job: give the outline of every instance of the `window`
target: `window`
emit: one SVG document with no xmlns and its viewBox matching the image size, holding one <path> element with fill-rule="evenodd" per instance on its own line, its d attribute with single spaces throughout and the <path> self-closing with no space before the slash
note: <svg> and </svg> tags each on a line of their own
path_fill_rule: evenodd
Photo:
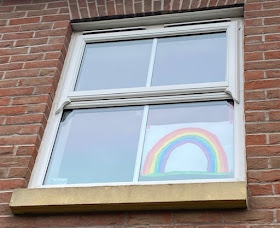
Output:
<svg viewBox="0 0 280 228">
<path fill-rule="evenodd" d="M 156 26 L 136 27 L 127 29 L 86 32 L 73 34 L 68 57 L 46 134 L 42 143 L 40 156 L 30 187 L 35 188 L 114 186 L 153 186 L 171 184 L 177 185 L 195 183 L 234 183 L 244 182 L 245 178 L 242 93 L 240 85 L 240 20 L 233 20 L 220 22 L 199 24 L 176 24 Z"/>
</svg>

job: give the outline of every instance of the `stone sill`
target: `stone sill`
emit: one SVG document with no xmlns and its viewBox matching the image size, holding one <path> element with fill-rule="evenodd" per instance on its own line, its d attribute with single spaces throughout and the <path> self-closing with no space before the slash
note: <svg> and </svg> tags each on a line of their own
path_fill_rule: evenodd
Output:
<svg viewBox="0 0 280 228">
<path fill-rule="evenodd" d="M 88 187 L 43 188 L 27 189 L 16 189 L 13 193 L 10 204 L 11 211 L 15 214 L 31 214 L 54 213 L 77 212 L 104 211 L 150 210 L 187 209 L 206 209 L 229 208 L 246 208 L 247 189 L 246 182 L 225 182 L 223 183 L 198 183 L 176 184 L 144 185 Z"/>
</svg>

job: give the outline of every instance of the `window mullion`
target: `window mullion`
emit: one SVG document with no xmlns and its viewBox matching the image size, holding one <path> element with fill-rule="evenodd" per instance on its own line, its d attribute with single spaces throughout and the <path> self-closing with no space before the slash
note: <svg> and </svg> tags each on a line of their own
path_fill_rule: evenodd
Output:
<svg viewBox="0 0 280 228">
<path fill-rule="evenodd" d="M 153 41 L 151 53 L 149 67 L 147 76 L 146 87 L 150 87 L 151 86 L 153 71 L 155 59 L 156 51 L 157 47 L 157 43 L 158 39 L 156 38 L 154 38 Z"/>
<path fill-rule="evenodd" d="M 146 126 L 148 117 L 149 107 L 148 105 L 145 105 L 143 112 L 143 116 L 141 126 L 140 135 L 139 139 L 137 152 L 135 166 L 133 180 L 134 184 L 136 182 L 138 182 L 139 172 L 140 174 L 141 162 L 142 156 L 144 144 L 146 130 Z"/>
</svg>

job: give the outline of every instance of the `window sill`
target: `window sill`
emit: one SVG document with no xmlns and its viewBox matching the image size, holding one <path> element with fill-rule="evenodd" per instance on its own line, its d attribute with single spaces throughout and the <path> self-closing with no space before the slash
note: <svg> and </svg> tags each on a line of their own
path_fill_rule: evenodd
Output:
<svg viewBox="0 0 280 228">
<path fill-rule="evenodd" d="M 10 204 L 10 208 L 14 214 L 62 213 L 67 212 L 111 211 L 138 210 L 188 209 L 230 208 L 246 208 L 246 203 L 247 193 L 246 182 L 225 182 L 223 183 L 202 183 L 180 184 L 151 185 L 131 186 L 89 187 L 46 188 L 28 189 L 20 189 L 14 190 Z"/>
</svg>

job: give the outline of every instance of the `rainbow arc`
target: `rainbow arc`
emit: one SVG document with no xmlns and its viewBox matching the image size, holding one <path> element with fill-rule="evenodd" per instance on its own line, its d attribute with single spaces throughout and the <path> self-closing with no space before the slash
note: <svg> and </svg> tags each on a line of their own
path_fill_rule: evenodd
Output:
<svg viewBox="0 0 280 228">
<path fill-rule="evenodd" d="M 207 159 L 207 172 L 214 173 L 224 173 L 228 172 L 228 163 L 226 154 L 217 136 L 210 132 L 200 128 L 184 128 L 173 131 L 159 140 L 149 152 L 146 158 L 141 174 L 144 175 L 151 175 L 155 174 L 164 173 L 166 165 L 168 161 L 170 155 L 176 148 L 185 144 L 190 143 L 197 145 L 204 153 Z"/>
</svg>

